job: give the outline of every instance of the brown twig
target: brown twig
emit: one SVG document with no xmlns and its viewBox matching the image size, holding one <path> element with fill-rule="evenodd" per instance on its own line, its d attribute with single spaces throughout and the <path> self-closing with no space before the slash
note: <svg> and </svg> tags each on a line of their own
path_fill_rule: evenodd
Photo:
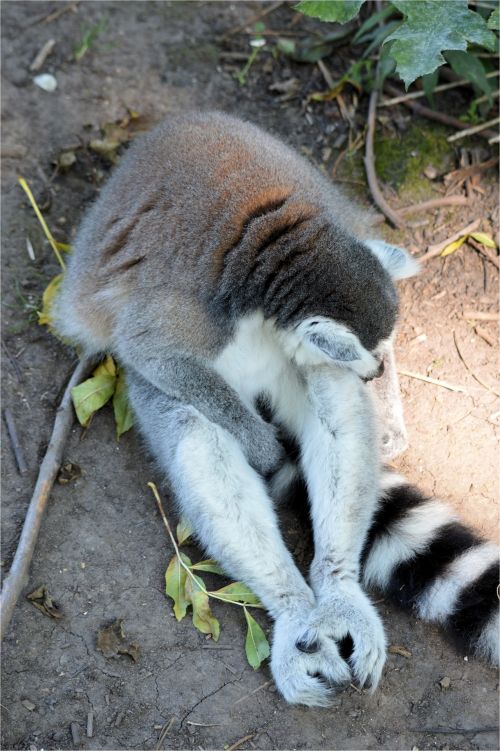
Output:
<svg viewBox="0 0 500 751">
<path fill-rule="evenodd" d="M 40 23 L 46 24 L 51 22 L 55 20 L 67 12 L 70 11 L 76 12 L 78 6 L 81 0 L 73 0 L 75 1 L 70 3 L 57 10 L 52 12 L 47 15 L 38 17 L 27 24 L 24 28 L 29 28 Z"/>
<path fill-rule="evenodd" d="M 467 729 L 465 728 L 412 728 L 411 731 L 418 733 L 441 734 L 457 734 L 462 735 L 472 733 L 470 734 L 487 733 L 494 732 L 498 733 L 498 727 L 494 726 L 487 726 L 485 727 L 479 727 Z"/>
<path fill-rule="evenodd" d="M 40 468 L 37 480 L 25 519 L 21 535 L 10 571 L 4 582 L 1 594 L 0 639 L 4 636 L 9 624 L 16 604 L 26 579 L 36 543 L 44 511 L 54 482 L 60 467 L 63 449 L 72 423 L 73 415 L 71 401 L 71 389 L 79 383 L 95 363 L 92 359 L 82 359 L 77 365 L 66 387 L 60 404 L 57 410 L 50 442 Z"/>
<path fill-rule="evenodd" d="M 4 408 L 4 417 L 9 437 L 19 472 L 21 475 L 25 474 L 28 470 L 21 444 L 20 444 L 13 416 L 11 410 L 8 408 Z"/>
<path fill-rule="evenodd" d="M 429 200 L 402 208 L 398 209 L 398 213 L 405 215 L 411 213 L 430 210 L 446 206 L 467 205 L 468 201 L 467 196 L 455 195 L 453 196 L 447 196 Z"/>
<path fill-rule="evenodd" d="M 231 29 L 219 38 L 219 41 L 224 41 L 228 38 L 244 30 L 249 26 L 253 24 L 272 13 L 284 4 L 284 0 L 280 0 L 280 2 L 277 2 L 261 11 L 253 16 L 244 23 L 237 26 Z"/>
<path fill-rule="evenodd" d="M 376 109 L 378 97 L 378 92 L 375 87 L 370 96 L 368 116 L 368 121 L 365 148 L 365 154 L 364 161 L 368 184 L 374 201 L 391 223 L 398 228 L 403 228 L 405 223 L 398 213 L 391 208 L 383 196 L 379 186 L 375 170 L 374 147 L 375 121 Z"/>
<path fill-rule="evenodd" d="M 499 125 L 500 121 L 500 117 L 497 117 L 490 120 L 475 126 L 464 129 L 460 132 L 452 135 L 447 138 L 448 143 L 454 142 L 464 137 L 481 133 L 491 126 Z"/>
<path fill-rule="evenodd" d="M 242 745 L 246 742 L 250 740 L 254 737 L 255 733 L 253 733 L 245 736 L 240 739 L 227 748 L 227 751 L 235 751 Z"/>
<path fill-rule="evenodd" d="M 30 71 L 35 72 L 41 69 L 47 58 L 51 53 L 56 43 L 54 39 L 49 39 L 43 46 L 39 51 L 30 66 Z"/>
<path fill-rule="evenodd" d="M 475 240 L 476 239 L 468 236 L 467 242 L 471 245 L 477 250 L 498 269 L 500 269 L 500 258 L 495 254 L 494 254 L 492 249 L 486 247 L 481 243 Z"/>
<path fill-rule="evenodd" d="M 464 311 L 463 317 L 467 319 L 485 321 L 498 321 L 500 317 L 498 312 L 475 311 L 469 309 Z"/>
<path fill-rule="evenodd" d="M 459 130 L 466 130 L 468 125 L 453 117 L 442 112 L 433 110 L 412 100 L 406 100 L 401 103 L 421 116 L 447 125 Z M 384 84 L 384 89 L 394 96 L 400 96 L 401 92 L 387 81 Z M 485 138 L 489 138 L 498 135 L 490 130 L 484 130 L 477 134 Z"/>
<path fill-rule="evenodd" d="M 454 385 L 446 381 L 435 379 L 434 378 L 413 372 L 404 370 L 398 370 L 398 374 L 402 375 L 434 385 L 439 386 L 448 390 L 455 392 L 463 393 L 468 394 L 467 390 L 463 387 Z"/>
<path fill-rule="evenodd" d="M 496 343 L 495 339 L 481 326 L 477 325 L 474 328 L 475 333 L 486 342 L 489 346 L 494 347 Z"/>
<path fill-rule="evenodd" d="M 468 225 L 459 230 L 442 242 L 429 246 L 427 252 L 422 256 L 418 258 L 419 263 L 424 263 L 433 258 L 440 255 L 441 252 L 451 243 L 461 237 L 465 236 L 478 229 L 481 221 L 482 220 L 478 219 L 472 222 Z"/>
<path fill-rule="evenodd" d="M 427 94 L 423 91 L 418 91 L 416 92 L 412 92 L 391 98 L 383 101 L 378 104 L 378 108 L 391 106 L 408 101 L 424 97 Z M 461 79 L 450 83 L 449 83 L 436 86 L 432 93 L 444 91 L 463 86 L 469 86 L 472 84 L 466 79 Z M 494 71 L 486 74 L 487 78 L 499 77 L 499 71 Z M 488 99 L 485 96 L 485 101 Z"/>
<path fill-rule="evenodd" d="M 500 397 L 500 393 L 479 378 L 477 375 L 468 364 L 464 358 L 459 347 L 455 331 L 453 331 L 453 337 L 456 349 L 459 357 L 462 362 L 473 378 L 485 389 L 499 397 Z"/>
</svg>

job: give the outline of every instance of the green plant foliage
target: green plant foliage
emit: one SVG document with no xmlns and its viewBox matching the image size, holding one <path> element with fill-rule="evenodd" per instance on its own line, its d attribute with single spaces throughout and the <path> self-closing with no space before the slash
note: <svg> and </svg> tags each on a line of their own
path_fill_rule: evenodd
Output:
<svg viewBox="0 0 500 751">
<path fill-rule="evenodd" d="M 126 384 L 123 372 L 120 368 L 118 371 L 114 394 L 113 395 L 113 408 L 116 426 L 116 434 L 118 438 L 132 427 L 134 423 L 134 419 L 128 398 Z"/>
<path fill-rule="evenodd" d="M 102 374 L 93 376 L 71 390 L 72 401 L 80 424 L 84 427 L 88 425 L 93 414 L 107 403 L 113 395 L 115 389 L 116 377 L 108 374 Z"/>
<path fill-rule="evenodd" d="M 260 626 L 250 614 L 246 608 L 244 608 L 245 617 L 247 622 L 247 632 L 245 644 L 245 649 L 248 662 L 256 671 L 259 668 L 262 662 L 269 657 L 270 653 L 269 644 L 263 630 Z"/>
<path fill-rule="evenodd" d="M 171 560 L 167 568 L 165 575 L 166 594 L 175 602 L 173 607 L 175 616 L 178 621 L 182 620 L 186 614 L 189 601 L 185 594 L 185 590 L 187 575 L 186 569 L 182 565 L 179 556 L 174 556 Z M 187 555 L 181 553 L 182 560 L 189 568 L 191 565 L 191 561 Z"/>
<path fill-rule="evenodd" d="M 487 23 L 488 28 L 493 30 L 500 31 L 500 9 L 498 8 L 491 13 Z"/>
<path fill-rule="evenodd" d="M 344 23 L 355 17 L 358 13 L 364 1 L 365 0 L 303 0 L 295 8 L 308 16 L 316 17 L 324 21 Z"/>
<path fill-rule="evenodd" d="M 250 605 L 259 606 L 261 605 L 259 600 L 249 588 L 241 582 L 234 582 L 211 593 L 219 598 L 229 602 L 238 602 Z"/>
<path fill-rule="evenodd" d="M 467 50 L 467 43 L 474 43 L 490 49 L 495 47 L 495 36 L 481 16 L 468 8 L 467 0 L 400 0 L 393 0 L 393 4 L 405 17 L 405 21 L 386 39 L 393 42 L 391 53 L 397 63 L 396 70 L 405 83 L 406 88 L 417 78 L 432 72 L 446 61 L 441 52 L 449 50 Z"/>
<path fill-rule="evenodd" d="M 458 51 L 447 51 L 445 56 L 452 69 L 460 76 L 471 82 L 478 89 L 489 97 L 491 102 L 492 88 L 488 79 L 483 65 L 480 59 L 474 55 L 468 52 Z"/>
</svg>

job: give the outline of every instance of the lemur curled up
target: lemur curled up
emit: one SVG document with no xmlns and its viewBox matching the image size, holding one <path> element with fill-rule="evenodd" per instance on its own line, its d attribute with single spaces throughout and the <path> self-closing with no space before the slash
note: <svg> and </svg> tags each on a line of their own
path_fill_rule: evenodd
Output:
<svg viewBox="0 0 500 751">
<path fill-rule="evenodd" d="M 497 607 L 498 555 L 496 547 L 477 538 L 442 503 L 424 497 L 401 478 L 382 470 L 381 451 L 389 453 L 403 440 L 390 341 L 398 309 L 394 280 L 414 274 L 415 264 L 404 251 L 371 239 L 365 216 L 337 192 L 327 179 L 294 151 L 251 124 L 218 112 L 183 115 L 166 121 L 131 147 L 82 223 L 57 303 L 56 319 L 59 332 L 89 352 L 112 352 L 126 368 L 130 397 L 142 433 L 167 476 L 180 512 L 189 519 L 200 542 L 228 574 L 249 584 L 275 621 L 270 667 L 279 690 L 288 702 L 327 706 L 333 689 L 352 680 L 375 689 L 383 670 L 386 646 L 382 623 L 364 588 L 374 586 L 426 619 L 439 622 L 475 652 L 498 661 Z M 284 498 L 299 474 L 307 486 L 314 537 L 314 559 L 306 582 L 282 540 L 272 501 Z M 364 382 L 380 372 L 384 358 L 388 367 L 377 388 L 386 416 L 380 429 L 371 387 Z M 286 457 L 279 435 L 288 434 L 300 447 L 295 463 Z M 354 645 L 349 659 L 343 659 L 338 644 L 349 635 Z"/>
</svg>

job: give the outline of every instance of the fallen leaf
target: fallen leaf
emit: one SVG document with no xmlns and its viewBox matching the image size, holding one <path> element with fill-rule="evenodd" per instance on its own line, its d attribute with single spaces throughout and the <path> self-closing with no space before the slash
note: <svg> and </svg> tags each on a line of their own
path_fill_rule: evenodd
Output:
<svg viewBox="0 0 500 751">
<path fill-rule="evenodd" d="M 82 473 L 81 469 L 78 465 L 71 462 L 66 462 L 60 469 L 58 474 L 57 481 L 59 484 L 64 485 L 69 483 L 81 477 Z"/>
<path fill-rule="evenodd" d="M 107 374 L 94 376 L 75 387 L 71 391 L 72 400 L 78 420 L 83 427 L 87 426 L 93 414 L 108 402 L 115 390 L 116 376 L 112 376 Z"/>
<path fill-rule="evenodd" d="M 465 235 L 460 237 L 456 240 L 445 247 L 440 254 L 442 258 L 451 254 L 461 247 L 466 241 L 468 235 Z"/>
<path fill-rule="evenodd" d="M 181 519 L 178 524 L 176 529 L 177 541 L 179 546 L 185 543 L 192 535 L 192 529 L 190 523 L 185 519 Z"/>
<path fill-rule="evenodd" d="M 404 647 L 399 645 L 392 645 L 388 648 L 388 652 L 392 654 L 396 654 L 406 658 L 408 659 L 412 657 L 412 655 L 411 651 L 410 651 Z"/>
<path fill-rule="evenodd" d="M 186 598 L 185 592 L 187 573 L 181 564 L 176 554 L 170 562 L 167 568 L 165 575 L 166 594 L 174 600 L 174 613 L 177 621 L 182 620 L 186 614 L 188 605 L 190 601 Z M 187 566 L 191 566 L 191 561 L 185 554 L 181 553 L 182 560 Z"/>
<path fill-rule="evenodd" d="M 53 323 L 52 312 L 52 307 L 58 290 L 63 278 L 63 274 L 59 274 L 54 277 L 44 290 L 42 297 L 42 310 L 37 312 L 38 318 L 38 323 L 41 325 L 47 325 L 50 329 Z"/>
<path fill-rule="evenodd" d="M 105 360 L 98 365 L 93 372 L 93 376 L 109 375 L 114 377 L 117 373 L 116 366 L 114 361 L 112 357 L 108 355 Z"/>
<path fill-rule="evenodd" d="M 127 641 L 123 626 L 123 619 L 118 619 L 110 625 L 98 631 L 97 638 L 97 649 L 102 652 L 106 658 L 113 658 L 122 655 L 128 655 L 135 663 L 138 660 L 140 651 L 138 646 Z"/>
<path fill-rule="evenodd" d="M 45 585 L 42 585 L 26 596 L 29 601 L 39 610 L 45 615 L 55 619 L 59 619 L 63 617 L 63 614 L 57 602 L 53 600 Z"/>
<path fill-rule="evenodd" d="M 192 606 L 192 618 L 193 624 L 200 632 L 211 635 L 214 641 L 218 641 L 220 633 L 220 626 L 219 622 L 212 613 L 210 608 L 208 595 L 203 590 L 204 584 L 201 578 L 194 575 L 194 580 L 189 576 L 186 581 L 185 592 L 186 598 Z"/>
<path fill-rule="evenodd" d="M 473 238 L 478 242 L 486 246 L 491 248 L 496 249 L 497 245 L 495 241 L 488 235 L 484 233 L 478 232 L 472 232 L 469 236 Z"/>
<path fill-rule="evenodd" d="M 116 433 L 118 438 L 132 427 L 134 423 L 134 418 L 128 397 L 126 382 L 123 371 L 119 368 L 113 399 L 113 407 L 116 426 Z"/>
<path fill-rule="evenodd" d="M 247 632 L 245 644 L 245 648 L 247 659 L 250 665 L 257 671 L 263 661 L 268 658 L 270 654 L 270 650 L 268 641 L 263 630 L 260 626 L 250 614 L 246 608 L 244 608 L 245 617 L 247 622 Z"/>
<path fill-rule="evenodd" d="M 225 573 L 217 562 L 213 559 L 206 559 L 190 566 L 191 570 L 197 570 L 205 572 L 212 573 L 220 575 L 225 575 Z"/>
<path fill-rule="evenodd" d="M 239 602 L 251 605 L 261 606 L 260 600 L 256 596 L 250 589 L 249 587 L 241 582 L 234 582 L 220 589 L 210 593 L 229 602 Z"/>
</svg>

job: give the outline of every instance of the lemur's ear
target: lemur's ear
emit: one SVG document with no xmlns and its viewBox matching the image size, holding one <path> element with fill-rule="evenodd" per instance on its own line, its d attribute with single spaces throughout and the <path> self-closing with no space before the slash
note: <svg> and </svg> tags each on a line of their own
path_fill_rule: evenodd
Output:
<svg viewBox="0 0 500 751">
<path fill-rule="evenodd" d="M 325 361 L 332 361 L 337 364 L 354 370 L 360 375 L 364 377 L 374 372 L 378 366 L 377 360 L 363 346 L 356 335 L 348 330 L 345 326 L 332 320 L 319 317 L 308 318 L 300 324 L 299 329 L 300 336 L 309 351 L 316 354 L 319 358 Z"/>
<path fill-rule="evenodd" d="M 393 279 L 401 279 L 410 277 L 416 275 L 419 271 L 420 267 L 416 261 L 406 250 L 386 243 L 380 240 L 368 240 L 364 243 L 374 254 Z"/>
</svg>

